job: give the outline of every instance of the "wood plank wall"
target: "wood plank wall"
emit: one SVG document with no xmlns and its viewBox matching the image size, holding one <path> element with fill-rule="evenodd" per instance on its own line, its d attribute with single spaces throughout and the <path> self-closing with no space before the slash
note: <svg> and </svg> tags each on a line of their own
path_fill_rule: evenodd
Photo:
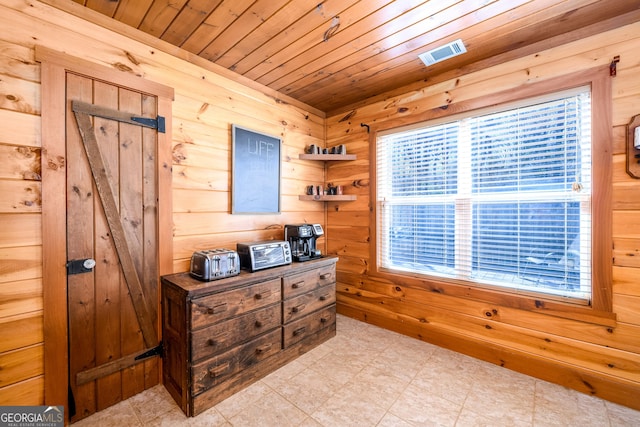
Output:
<svg viewBox="0 0 640 427">
<path fill-rule="evenodd" d="M 640 110 L 640 22 L 615 30 L 471 73 L 436 79 L 434 84 L 416 88 L 396 96 L 384 95 L 363 102 L 350 110 L 331 114 L 327 119 L 327 146 L 346 144 L 348 152 L 358 154 L 358 160 L 349 164 L 329 165 L 326 179 L 345 186 L 345 193 L 358 195 L 358 202 L 329 206 L 327 214 L 328 251 L 339 255 L 338 270 L 338 311 L 349 316 L 466 353 L 517 370 L 636 408 L 640 409 L 640 228 L 640 180 L 631 178 L 625 171 L 625 126 Z M 596 66 L 609 64 L 615 56 L 620 56 L 617 76 L 613 80 L 613 198 L 613 306 L 619 321 L 614 329 L 573 320 L 562 319 L 506 307 L 490 306 L 486 303 L 438 295 L 371 277 L 370 246 L 376 243 L 371 241 L 369 170 L 369 141 L 367 131 L 360 123 L 379 126 L 388 121 L 417 122 L 422 112 L 503 89 L 508 89 Z M 484 314 L 488 307 L 500 313 L 489 322 Z"/>
<path fill-rule="evenodd" d="M 0 167 L 0 405 L 44 403 L 42 304 L 42 236 L 40 210 L 40 69 L 33 56 L 35 43 L 114 68 L 114 72 L 131 72 L 175 88 L 173 135 L 174 271 L 185 271 L 193 249 L 230 246 L 241 240 L 281 238 L 283 224 L 291 222 L 316 222 L 325 224 L 327 251 L 339 255 L 339 306 L 342 313 L 460 350 L 497 363 L 503 358 L 507 367 L 527 372 L 527 362 L 544 367 L 563 384 L 638 408 L 640 385 L 640 229 L 640 182 L 625 175 L 624 126 L 640 109 L 640 56 L 640 23 L 465 76 L 456 87 L 454 78 L 397 96 L 368 100 L 355 110 L 333 115 L 325 121 L 322 113 L 293 102 L 283 102 L 271 93 L 221 77 L 227 74 L 205 66 L 181 52 L 169 56 L 150 43 L 140 43 L 37 2 L 4 0 L 0 8 L 0 113 L 0 154 L 4 160 Z M 402 117 L 411 120 L 421 109 L 441 107 L 449 97 L 479 96 L 495 83 L 516 85 L 610 62 L 614 55 L 622 56 L 614 83 L 614 183 L 613 188 L 614 306 L 619 322 L 614 331 L 581 322 L 552 318 L 500 307 L 501 315 L 492 329 L 485 329 L 484 304 L 443 298 L 435 301 L 433 296 L 371 279 L 367 274 L 369 266 L 369 158 L 368 135 L 360 123 L 377 123 Z M 230 123 L 284 137 L 282 215 L 245 216 L 229 215 Z M 358 201 L 324 204 L 297 200 L 306 185 L 324 182 L 324 165 L 296 160 L 299 152 L 310 143 L 329 146 L 346 143 L 348 152 L 359 155 L 357 161 L 328 163 L 327 181 L 344 186 L 346 194 L 358 194 Z M 436 321 L 428 325 L 406 313 L 408 305 L 433 314 Z M 394 301 L 393 309 L 382 308 L 381 301 Z M 588 389 L 585 379 L 590 379 L 593 390 Z"/>
<path fill-rule="evenodd" d="M 120 34 L 136 32 L 123 26 L 116 26 L 116 33 L 41 3 L 16 0 L 4 0 L 0 6 L 0 91 L 0 192 L 0 405 L 36 405 L 44 403 L 43 341 L 42 232 L 40 188 L 41 107 L 40 66 L 34 59 L 34 46 L 38 44 L 109 67 L 116 73 L 132 73 L 174 88 L 176 93 L 173 105 L 173 264 L 175 272 L 187 270 L 192 252 L 198 249 L 228 247 L 235 249 L 236 242 L 283 238 L 283 224 L 303 222 L 325 223 L 325 212 L 323 203 L 298 201 L 298 194 L 303 194 L 305 186 L 324 182 L 324 164 L 301 161 L 297 157 L 310 143 L 323 146 L 325 141 L 324 114 L 271 91 L 226 78 L 227 72 L 163 44 L 149 45 Z M 231 124 L 282 137 L 282 213 L 277 215 L 230 215 Z M 104 21 L 104 17 L 93 14 L 92 19 Z"/>
</svg>

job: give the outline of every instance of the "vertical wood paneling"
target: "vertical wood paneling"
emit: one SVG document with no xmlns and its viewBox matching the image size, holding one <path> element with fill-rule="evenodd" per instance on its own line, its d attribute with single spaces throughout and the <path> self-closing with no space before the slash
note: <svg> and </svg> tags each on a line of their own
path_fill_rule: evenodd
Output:
<svg viewBox="0 0 640 427">
<path fill-rule="evenodd" d="M 122 310 L 121 303 L 121 294 L 123 286 L 118 278 L 120 277 L 119 260 L 110 239 L 110 230 L 105 216 L 99 215 L 94 218 L 95 233 L 97 237 L 94 250 L 96 262 L 95 273 L 98 277 L 113 277 L 113 280 L 101 282 L 102 286 L 96 287 L 96 327 L 100 334 L 96 342 L 96 367 L 125 355 L 121 351 L 120 337 L 121 333 L 120 314 Z M 94 117 L 94 128 L 100 130 L 99 134 L 100 148 L 103 160 L 111 178 L 114 199 L 119 200 L 120 187 L 117 182 L 118 174 L 113 172 L 119 171 L 119 146 L 118 141 L 119 123 L 112 120 Z M 96 410 L 101 410 L 121 400 L 121 374 L 118 372 L 96 380 L 96 389 L 102 391 L 97 394 Z M 118 110 L 118 90 L 116 86 L 99 82 L 94 82 L 94 104 L 108 108 Z M 99 212 L 102 208 L 100 200 L 97 196 L 94 200 L 94 209 Z"/>
<path fill-rule="evenodd" d="M 130 170 L 139 170 L 143 167 L 142 144 L 142 127 L 120 123 L 119 138 L 120 196 L 119 208 L 121 220 L 127 236 L 131 236 L 128 243 L 137 271 L 143 272 L 143 238 L 142 234 L 143 216 L 142 207 L 138 202 L 143 192 L 142 175 L 126 173 Z M 138 364 L 123 370 L 122 378 L 123 392 L 122 398 L 126 399 L 144 390 L 144 365 Z M 124 355 L 132 354 L 144 348 L 144 343 L 141 331 L 137 328 L 123 328 L 121 336 L 121 347 Z M 142 102 L 140 94 L 120 88 L 119 99 L 120 109 L 137 115 L 141 115 Z M 123 301 L 120 320 L 123 325 L 130 325 L 138 322 L 131 298 L 127 297 Z M 128 296 L 129 290 L 125 280 L 121 280 L 120 294 Z"/>
<path fill-rule="evenodd" d="M 63 68 L 47 64 L 41 67 L 42 83 L 52 88 L 42 95 L 43 106 L 53 113 L 42 118 L 42 138 L 49 141 L 47 152 L 41 154 L 42 162 L 42 178 L 48 182 L 48 191 L 43 193 L 42 227 L 43 233 L 43 251 L 42 270 L 48 272 L 49 285 L 56 288 L 57 292 L 44 288 L 43 293 L 43 303 L 47 306 L 67 307 L 67 288 L 65 267 L 67 258 L 65 237 L 66 233 L 65 200 L 57 195 L 65 192 L 66 181 L 65 122 L 65 102 L 66 96 L 63 85 L 56 85 L 55 82 L 65 81 L 66 76 Z M 68 319 L 67 310 L 49 311 L 43 313 L 44 333 L 48 338 L 45 343 L 44 371 L 54 378 L 46 383 L 42 399 L 38 404 L 45 404 L 44 395 L 48 403 L 54 405 L 66 402 L 68 390 L 64 390 L 68 384 L 67 331 Z"/>
<path fill-rule="evenodd" d="M 144 280 L 141 285 L 147 301 L 154 307 L 160 307 L 159 291 L 157 277 L 159 277 L 158 254 L 158 245 L 163 240 L 158 240 L 158 231 L 161 227 L 157 221 L 159 208 L 158 204 L 159 198 L 157 182 L 158 168 L 158 151 L 157 130 L 142 127 L 142 152 L 141 167 L 143 171 L 141 187 L 143 204 L 142 209 L 143 228 L 140 232 L 144 238 L 143 243 L 143 274 Z M 145 390 L 158 383 L 160 379 L 159 364 L 159 357 L 154 357 L 144 362 L 144 374 Z M 157 97 L 142 95 L 141 106 L 141 112 L 144 117 L 155 117 L 159 116 Z M 151 321 L 155 326 L 155 330 L 160 331 L 158 325 L 161 317 L 158 310 L 154 310 Z M 160 332 L 157 337 L 160 339 Z"/>
<path fill-rule="evenodd" d="M 86 156 L 85 148 L 75 118 L 67 119 L 66 157 L 67 173 L 67 255 L 69 260 L 82 259 L 93 254 L 94 243 L 94 222 L 92 213 L 99 202 L 98 194 Z M 95 333 L 96 321 L 94 314 L 96 309 L 95 278 L 97 271 L 69 276 L 67 280 L 68 288 L 69 333 L 77 340 L 70 344 L 74 351 L 69 364 L 71 376 L 96 366 L 96 342 L 98 338 Z M 83 417 L 96 412 L 96 387 L 94 381 L 77 386 L 74 391 L 77 414 Z M 72 74 L 67 74 L 67 98 L 89 103 L 93 103 L 93 85 L 90 79 Z"/>
</svg>

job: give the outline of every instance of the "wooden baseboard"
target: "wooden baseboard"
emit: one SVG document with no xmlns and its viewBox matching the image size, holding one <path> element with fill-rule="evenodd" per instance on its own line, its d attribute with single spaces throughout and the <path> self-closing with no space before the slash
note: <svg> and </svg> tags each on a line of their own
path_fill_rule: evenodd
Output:
<svg viewBox="0 0 640 427">
<path fill-rule="evenodd" d="M 604 375 L 590 370 L 549 359 L 544 359 L 538 356 L 517 350 L 477 340 L 466 336 L 454 335 L 446 331 L 439 331 L 430 326 L 389 317 L 376 313 L 367 312 L 362 309 L 338 303 L 337 312 L 343 315 L 442 347 L 537 378 L 573 389 L 577 391 L 635 409 L 640 411 L 640 385 L 622 379 Z"/>
</svg>

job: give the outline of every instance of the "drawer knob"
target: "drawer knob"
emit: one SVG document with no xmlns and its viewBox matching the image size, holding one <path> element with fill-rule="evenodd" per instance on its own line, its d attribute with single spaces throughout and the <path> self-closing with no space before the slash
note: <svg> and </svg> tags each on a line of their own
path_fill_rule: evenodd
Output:
<svg viewBox="0 0 640 427">
<path fill-rule="evenodd" d="M 329 299 L 330 297 L 330 295 L 328 294 L 324 294 L 326 295 L 323 295 L 319 297 L 320 301 L 325 301 Z"/>
<path fill-rule="evenodd" d="M 300 312 L 305 309 L 305 304 L 300 304 L 300 305 L 292 307 L 291 311 L 293 312 L 291 313 L 296 313 Z"/>
<path fill-rule="evenodd" d="M 269 297 L 271 293 L 272 292 L 268 290 L 260 293 L 256 293 L 254 296 L 255 299 L 258 300 Z"/>
<path fill-rule="evenodd" d="M 323 274 L 319 276 L 321 280 L 325 280 L 331 278 L 331 273 L 326 273 L 324 274 Z"/>
<path fill-rule="evenodd" d="M 300 288 L 304 285 L 304 281 L 301 281 L 299 282 L 294 283 L 290 286 L 294 289 L 298 289 Z"/>
<path fill-rule="evenodd" d="M 227 370 L 229 366 L 229 362 L 214 367 L 210 367 L 208 370 L 208 375 L 212 378 L 216 378 L 214 377 L 219 376 Z"/>
<path fill-rule="evenodd" d="M 297 336 L 304 333 L 306 329 L 306 327 L 302 327 L 293 331 L 293 336 Z"/>
<path fill-rule="evenodd" d="M 202 305 L 198 305 L 198 310 L 203 313 L 212 315 L 213 314 L 217 314 L 223 312 L 227 310 L 227 305 L 226 303 L 222 303 L 212 307 Z"/>
<path fill-rule="evenodd" d="M 321 323 L 325 323 L 329 321 L 329 317 L 321 317 L 320 319 Z"/>
<path fill-rule="evenodd" d="M 271 349 L 272 345 L 271 343 L 257 347 L 256 349 L 256 353 L 258 354 L 261 354 Z"/>
<path fill-rule="evenodd" d="M 260 320 L 256 320 L 255 322 L 255 326 L 256 328 L 260 328 L 264 325 L 263 324 Z"/>
<path fill-rule="evenodd" d="M 232 332 L 228 331 L 223 331 L 225 332 L 221 332 L 214 334 L 212 334 L 211 337 L 206 340 L 206 345 L 211 346 L 224 345 L 229 339 Z"/>
</svg>

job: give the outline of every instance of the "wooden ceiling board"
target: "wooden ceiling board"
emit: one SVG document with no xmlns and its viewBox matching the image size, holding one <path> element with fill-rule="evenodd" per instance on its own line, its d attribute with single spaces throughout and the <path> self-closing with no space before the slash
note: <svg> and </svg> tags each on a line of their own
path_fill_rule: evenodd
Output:
<svg viewBox="0 0 640 427">
<path fill-rule="evenodd" d="M 256 28 L 288 3 L 282 0 L 266 0 L 262 1 L 258 0 L 248 9 L 211 43 L 199 53 L 199 55 L 214 62 L 235 46 L 238 42 L 242 40 Z"/>
<path fill-rule="evenodd" d="M 319 16 L 317 0 L 296 0 L 282 7 L 249 34 L 237 43 L 234 48 L 218 58 L 217 63 L 222 66 L 237 71 L 236 66 L 237 63 L 255 51 L 260 47 L 259 51 L 264 51 L 272 39 L 285 29 L 295 28 L 296 24 L 303 18 L 315 14 Z"/>
<path fill-rule="evenodd" d="M 533 47 L 549 49 L 574 39 L 640 20 L 640 0 L 208 0 L 72 0 L 79 4 L 210 61 L 235 73 L 322 111 L 336 113 L 360 104 L 365 99 L 429 84 L 442 76 L 460 75 L 465 71 L 498 64 L 532 52 Z M 418 58 L 418 54 L 459 38 L 466 44 L 467 53 L 427 67 Z"/>
<path fill-rule="evenodd" d="M 105 0 L 86 0 L 84 3 L 85 6 L 98 12 L 108 16 L 112 17 L 119 3 L 113 1 Z M 82 0 L 77 3 L 83 4 Z"/>
<path fill-rule="evenodd" d="M 352 99 L 358 95 L 367 97 L 418 81 L 426 79 L 451 69 L 449 62 L 441 62 L 426 68 L 417 58 L 417 54 L 452 40 L 430 40 L 442 34 L 450 34 L 451 29 L 446 26 L 426 34 L 414 43 L 425 48 L 410 51 L 402 45 L 399 50 L 392 50 L 392 59 L 386 62 L 380 61 L 377 56 L 361 61 L 352 67 L 346 68 L 324 80 L 323 88 L 314 92 L 303 89 L 297 92 L 289 92 L 285 89 L 281 91 L 297 99 L 304 99 L 309 103 L 325 111 L 331 104 L 342 103 L 342 98 Z M 455 59 L 459 68 L 505 52 L 505 48 L 496 49 L 496 46 L 507 46 L 507 51 L 516 49 L 530 43 L 534 43 L 567 32 L 566 17 L 572 15 L 582 24 L 579 14 L 581 10 L 569 4 L 558 4 L 553 0 L 537 0 L 524 5 L 524 7 L 509 11 L 509 22 L 500 27 L 504 30 L 497 34 L 491 30 L 498 23 L 505 20 L 500 13 L 484 21 L 473 24 L 472 20 L 478 19 L 476 15 L 467 15 L 456 22 L 469 18 L 469 22 L 465 23 L 465 30 L 457 33 L 465 42 L 468 52 Z M 587 5 L 595 0 L 583 0 L 572 2 Z M 343 82 L 347 77 L 350 81 L 349 87 L 345 89 Z M 620 2 L 611 15 L 618 15 Z M 545 32 L 540 31 L 540 25 L 544 21 Z M 313 88 L 313 84 L 306 87 Z"/>
<path fill-rule="evenodd" d="M 189 38 L 181 45 L 181 47 L 197 55 L 201 52 L 223 32 L 254 3 L 255 0 L 224 0 L 222 4 L 211 13 L 200 26 L 196 28 Z"/>
<path fill-rule="evenodd" d="M 139 27 L 153 3 L 153 0 L 120 0 L 117 8 L 113 16 L 113 18 L 135 28 Z"/>
<path fill-rule="evenodd" d="M 272 71 L 257 79 L 257 81 L 277 90 L 279 90 L 296 81 L 317 72 L 325 65 L 345 56 L 355 53 L 360 49 L 366 48 L 374 39 L 368 34 L 380 27 L 380 22 L 387 16 L 398 16 L 405 13 L 422 4 L 425 0 L 397 0 L 370 14 L 362 16 L 360 20 L 356 15 L 351 25 L 341 25 L 340 29 L 324 43 L 322 38 L 310 49 L 297 56 L 292 60 L 279 66 Z M 361 13 L 367 13 L 367 10 L 357 9 Z"/>
<path fill-rule="evenodd" d="M 415 72 L 412 76 L 398 73 L 396 77 L 414 81 L 421 78 L 415 75 L 424 71 L 415 66 L 418 60 L 418 54 L 425 51 L 424 46 L 433 42 L 442 45 L 455 39 L 442 39 L 451 35 L 450 26 L 459 25 L 460 20 L 468 19 L 468 28 L 477 23 L 478 17 L 475 13 L 478 1 L 468 0 L 434 13 L 425 25 L 424 21 L 419 21 L 390 36 L 380 40 L 374 41 L 366 47 L 351 55 L 346 55 L 332 64 L 320 67 L 324 75 L 311 75 L 278 89 L 292 96 L 303 96 L 308 93 L 314 79 L 320 78 L 324 79 L 323 87 L 330 88 L 332 81 L 342 81 L 348 78 L 352 84 L 357 84 L 359 80 L 352 77 L 358 72 L 368 72 L 372 76 L 381 77 L 378 70 L 388 70 L 396 66 L 411 62 Z M 378 33 L 371 31 L 376 36 L 385 36 L 382 32 Z M 367 84 L 377 87 L 374 79 Z M 412 50 L 412 46 L 420 46 L 419 50 Z"/>
<path fill-rule="evenodd" d="M 332 94 L 332 100 L 327 99 L 321 91 L 315 90 L 316 86 L 307 82 L 305 86 L 298 83 L 279 90 L 295 98 L 303 97 L 314 102 L 328 103 L 339 102 L 338 96 L 347 97 L 355 91 L 366 96 L 391 89 L 398 84 L 405 84 L 424 79 L 433 72 L 435 66 L 427 67 L 418 59 L 418 54 L 461 37 L 466 40 L 474 36 L 490 34 L 489 30 L 496 24 L 492 19 L 509 10 L 510 6 L 507 2 L 491 2 L 492 9 L 484 8 L 482 15 L 477 14 L 472 5 L 475 1 L 466 1 L 439 13 L 445 18 L 433 21 L 434 27 L 425 26 L 422 33 L 411 39 L 404 33 L 402 39 L 409 41 L 394 46 L 383 53 L 363 50 L 368 56 L 355 58 L 349 57 L 324 69 L 323 71 L 335 69 L 323 82 L 323 90 Z M 460 64 L 479 59 L 479 56 L 473 57 L 471 51 L 457 58 Z M 452 27 L 458 26 L 464 23 L 464 30 L 455 33 L 455 37 L 451 35 L 454 31 Z M 351 86 L 345 89 L 342 82 L 348 79 Z M 463 10 L 468 7 L 465 14 L 455 19 Z M 420 29 L 421 25 L 416 25 L 411 30 Z M 434 26 L 444 22 L 443 26 Z M 316 91 L 311 93 L 310 88 Z M 511 5 L 516 2 L 510 1 Z"/>
<path fill-rule="evenodd" d="M 257 66 L 262 63 L 270 67 L 274 62 L 274 57 L 288 49 L 294 56 L 301 51 L 294 48 L 289 49 L 293 44 L 304 38 L 309 34 L 316 30 L 325 32 L 319 28 L 328 20 L 335 16 L 339 16 L 343 11 L 344 0 L 327 0 L 323 3 L 318 5 L 294 23 L 288 26 L 280 27 L 278 32 L 267 40 L 257 49 L 255 44 L 252 51 L 237 61 L 233 66 L 233 70 L 250 78 L 247 74 L 253 72 L 253 76 L 260 77 L 259 71 L 256 72 Z"/>
<path fill-rule="evenodd" d="M 188 38 L 205 20 L 210 14 L 214 10 L 219 6 L 222 0 L 213 1 L 209 0 L 189 0 L 161 36 L 162 39 L 176 46 L 181 46 Z"/>
<path fill-rule="evenodd" d="M 159 38 L 161 37 L 169 26 L 181 11 L 184 6 L 187 2 L 187 0 L 154 0 L 150 7 L 146 13 L 144 19 L 137 28 L 144 32 Z M 126 9 L 122 9 L 123 16 L 126 13 Z"/>
<path fill-rule="evenodd" d="M 306 34 L 302 34 L 288 41 L 283 48 L 254 66 L 255 67 L 243 73 L 245 76 L 261 83 L 260 78 L 266 79 L 270 72 L 278 69 L 285 68 L 289 62 L 300 56 L 308 56 L 310 50 L 316 46 L 324 43 L 324 35 L 329 29 L 333 17 L 324 15 L 325 19 L 323 23 L 310 29 Z M 342 31 L 354 22 L 358 21 L 367 13 L 376 11 L 394 1 L 395 0 L 361 0 L 345 8 L 338 14 L 333 14 L 340 18 Z M 293 69 L 296 65 L 288 65 Z M 340 2 L 342 5 L 346 2 Z"/>
</svg>

